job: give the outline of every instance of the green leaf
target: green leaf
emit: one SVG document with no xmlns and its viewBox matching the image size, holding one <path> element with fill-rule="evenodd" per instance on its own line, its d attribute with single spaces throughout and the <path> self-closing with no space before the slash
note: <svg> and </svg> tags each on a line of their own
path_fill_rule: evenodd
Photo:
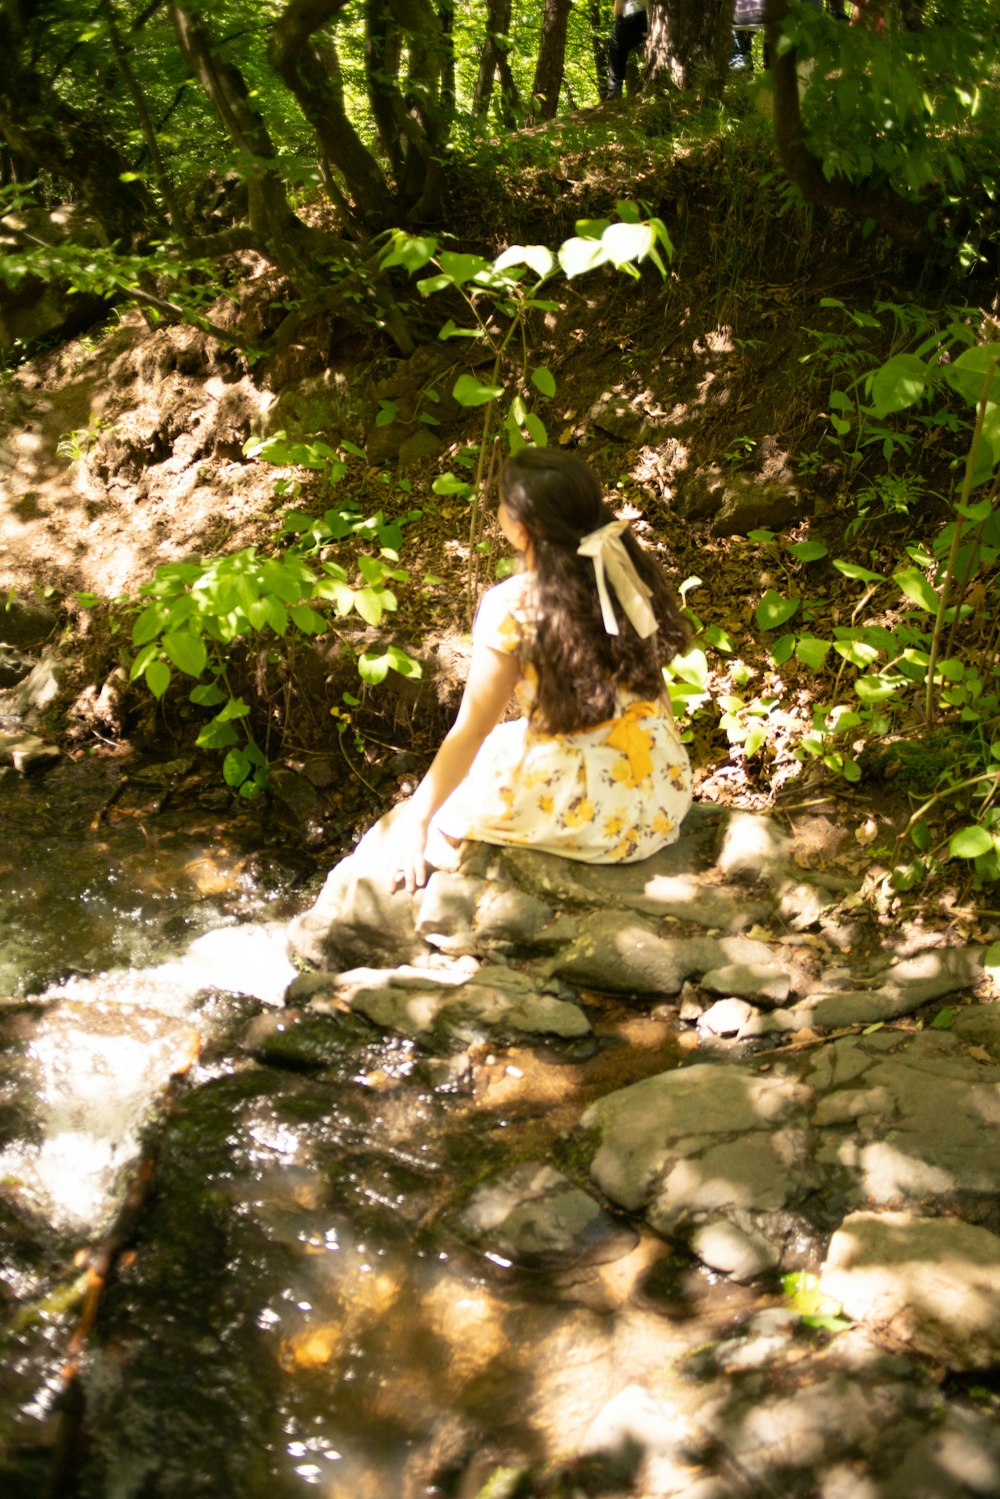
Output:
<svg viewBox="0 0 1000 1499">
<path fill-rule="evenodd" d="M 161 659 L 152 659 L 145 668 L 145 680 L 148 688 L 155 698 L 161 699 L 171 682 L 171 672 L 169 666 Z"/>
<path fill-rule="evenodd" d="M 607 262 L 607 254 L 600 240 L 577 237 L 573 237 L 563 242 L 559 248 L 558 255 L 559 264 L 568 279 L 573 279 L 594 269 Z"/>
<path fill-rule="evenodd" d="M 287 611 L 279 598 L 271 596 L 261 601 L 264 605 L 267 622 L 279 636 L 284 636 L 287 631 L 288 623 Z"/>
<path fill-rule="evenodd" d="M 533 370 L 531 376 L 531 382 L 542 395 L 548 397 L 554 396 L 556 391 L 556 381 L 548 368 L 540 366 Z"/>
<path fill-rule="evenodd" d="M 833 566 L 845 576 L 851 579 L 867 583 L 876 582 L 886 582 L 887 580 L 884 576 L 858 565 L 838 559 L 833 559 Z"/>
<path fill-rule="evenodd" d="M 380 258 L 381 265 L 386 268 L 401 266 L 412 274 L 428 263 L 436 252 L 438 245 L 437 240 L 429 236 L 414 236 L 401 229 L 395 229 L 389 245 Z"/>
<path fill-rule="evenodd" d="M 891 697 L 905 685 L 905 680 L 898 678 L 889 678 L 879 675 L 868 675 L 857 678 L 854 683 L 854 690 L 863 703 L 867 705 L 878 703 Z"/>
<path fill-rule="evenodd" d="M 706 654 L 698 648 L 693 648 L 684 654 L 676 656 L 671 663 L 670 672 L 681 681 L 691 685 L 702 691 L 708 690 L 708 663 Z"/>
<path fill-rule="evenodd" d="M 812 635 L 805 635 L 798 638 L 795 651 L 796 659 L 814 671 L 821 669 L 831 648 L 831 642 Z"/>
<path fill-rule="evenodd" d="M 230 722 L 222 721 L 217 717 L 211 720 L 201 731 L 197 737 L 196 743 L 199 747 L 212 749 L 225 748 L 238 742 L 238 735 Z"/>
<path fill-rule="evenodd" d="M 233 789 L 237 789 L 246 780 L 251 768 L 247 757 L 241 749 L 235 748 L 229 751 L 223 762 L 222 772 L 225 783 Z"/>
<path fill-rule="evenodd" d="M 230 696 L 221 710 L 216 716 L 216 722 L 224 723 L 246 717 L 250 712 L 250 707 L 245 701 L 238 697 Z"/>
<path fill-rule="evenodd" d="M 988 379 L 990 380 L 989 399 L 995 403 L 998 399 L 997 369 L 1000 358 L 1000 343 L 991 343 L 966 349 L 949 365 L 944 368 L 944 378 L 951 387 L 956 390 L 969 405 L 977 406 L 981 398 Z"/>
<path fill-rule="evenodd" d="M 925 363 L 914 354 L 900 353 L 890 359 L 873 374 L 870 383 L 870 399 L 876 415 L 881 418 L 889 414 L 909 408 L 921 398 L 927 386 L 928 372 Z"/>
<path fill-rule="evenodd" d="M 751 726 L 744 741 L 744 753 L 747 758 L 751 758 L 759 752 L 766 740 L 766 726 L 759 722 Z"/>
<path fill-rule="evenodd" d="M 919 852 L 924 853 L 929 852 L 932 841 L 932 836 L 930 828 L 927 822 L 922 819 L 916 822 L 910 830 L 910 839 Z"/>
<path fill-rule="evenodd" d="M 299 630 L 308 635 L 318 635 L 323 633 L 327 626 L 324 616 L 308 605 L 295 605 L 289 611 L 292 621 Z"/>
<path fill-rule="evenodd" d="M 358 613 L 369 625 L 376 626 L 381 622 L 383 611 L 383 604 L 378 591 L 372 588 L 364 588 L 354 592 L 352 599 L 353 605 Z"/>
<path fill-rule="evenodd" d="M 200 677 L 207 663 L 207 653 L 205 645 L 200 635 L 189 630 L 182 630 L 164 635 L 162 641 L 163 650 L 173 664 L 181 671 L 193 677 Z"/>
<path fill-rule="evenodd" d="M 651 251 L 655 243 L 655 234 L 652 228 L 644 223 L 617 223 L 609 226 L 602 234 L 601 243 L 607 253 L 607 257 L 619 270 L 630 263 L 643 260 Z"/>
<path fill-rule="evenodd" d="M 547 247 L 539 245 L 525 246 L 515 245 L 502 252 L 493 262 L 493 268 L 499 272 L 524 264 L 534 271 L 539 280 L 545 280 L 556 268 L 556 259 Z"/>
<path fill-rule="evenodd" d="M 159 632 L 166 617 L 166 610 L 161 602 L 151 602 L 142 612 L 135 621 L 132 631 L 132 643 L 136 646 L 141 646 L 154 639 Z"/>
<path fill-rule="evenodd" d="M 939 605 L 938 595 L 926 578 L 918 569 L 912 568 L 893 575 L 893 579 L 907 598 L 921 608 L 932 614 L 936 614 Z"/>
<path fill-rule="evenodd" d="M 949 853 L 952 858 L 971 859 L 986 853 L 994 848 L 993 836 L 983 827 L 977 824 L 972 824 L 954 833 L 949 840 Z"/>
<path fill-rule="evenodd" d="M 955 1023 L 957 1013 L 955 1009 L 950 1007 L 944 1007 L 938 1012 L 930 1023 L 930 1028 L 942 1030 L 949 1030 L 953 1028 Z"/>
<path fill-rule="evenodd" d="M 452 391 L 453 398 L 464 407 L 474 407 L 484 405 L 504 394 L 502 386 L 481 384 L 470 373 L 463 373 L 456 381 Z"/>
<path fill-rule="evenodd" d="M 524 419 L 524 425 L 536 447 L 546 447 L 548 442 L 547 431 L 544 424 L 534 412 L 527 412 Z"/>
<path fill-rule="evenodd" d="M 794 634 L 787 634 L 780 637 L 775 643 L 771 651 L 771 659 L 777 667 L 784 665 L 791 657 L 795 649 L 796 641 Z"/>
<path fill-rule="evenodd" d="M 785 598 L 772 589 L 767 589 L 755 612 L 756 623 L 761 630 L 773 630 L 787 622 L 798 610 L 801 600 L 797 598 Z"/>
<path fill-rule="evenodd" d="M 473 279 L 488 268 L 488 263 L 480 256 L 473 254 L 443 251 L 438 258 L 442 273 L 452 285 L 458 287 Z"/>
<path fill-rule="evenodd" d="M 189 695 L 189 700 L 198 706 L 207 707 L 214 707 L 226 700 L 227 695 L 215 682 L 199 684 L 193 688 Z"/>
<path fill-rule="evenodd" d="M 476 339 L 484 337 L 484 330 L 477 328 L 466 328 L 456 325 L 452 319 L 448 319 L 438 332 L 438 339 L 442 341 L 451 338 L 462 337 Z"/>
<path fill-rule="evenodd" d="M 705 627 L 704 634 L 706 641 L 715 649 L 725 654 L 732 654 L 735 650 L 735 644 L 731 636 L 724 629 L 717 625 L 711 624 Z"/>
<path fill-rule="evenodd" d="M 787 550 L 798 560 L 804 562 L 810 562 L 818 560 L 828 555 L 828 549 L 822 542 L 815 540 L 807 540 L 787 544 Z"/>
<path fill-rule="evenodd" d="M 442 495 L 460 495 L 467 498 L 472 492 L 472 488 L 467 481 L 461 479 L 450 471 L 435 478 L 432 484 L 432 489 L 435 494 Z"/>
<path fill-rule="evenodd" d="M 358 657 L 358 670 L 362 680 L 371 685 L 377 685 L 383 681 L 388 673 L 390 664 L 387 653 L 377 654 L 371 651 L 366 651 Z"/>
</svg>

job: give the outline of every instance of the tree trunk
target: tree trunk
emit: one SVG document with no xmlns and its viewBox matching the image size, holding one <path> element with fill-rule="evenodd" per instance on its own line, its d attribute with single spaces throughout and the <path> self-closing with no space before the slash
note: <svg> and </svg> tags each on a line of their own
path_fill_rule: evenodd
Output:
<svg viewBox="0 0 1000 1499">
<path fill-rule="evenodd" d="M 505 56 L 511 21 L 512 0 L 487 0 L 486 35 L 480 55 L 479 68 L 473 96 L 473 114 L 480 119 L 488 113 L 495 80 L 501 57 Z"/>
<path fill-rule="evenodd" d="M 773 95 L 773 120 L 776 146 L 783 170 L 807 200 L 830 208 L 843 209 L 862 219 L 869 218 L 881 229 L 906 246 L 924 253 L 932 253 L 934 244 L 927 228 L 927 209 L 897 195 L 890 189 L 852 183 L 840 175 L 828 180 L 823 173 L 822 164 L 805 143 L 800 108 L 796 51 L 792 48 L 779 54 L 781 23 L 788 13 L 789 0 L 766 0 L 766 30 L 771 58 L 770 72 Z"/>
<path fill-rule="evenodd" d="M 261 163 L 273 161 L 277 155 L 262 117 L 251 102 L 246 82 L 236 65 L 220 57 L 200 16 L 181 0 L 168 0 L 168 9 L 185 62 L 214 107 L 225 130 L 233 144 L 247 159 L 247 181 L 250 226 L 266 253 L 301 288 L 313 282 L 309 261 L 298 252 L 304 233 L 304 227 L 288 206 L 283 182 L 274 169 Z"/>
<path fill-rule="evenodd" d="M 602 7 L 601 0 L 589 0 L 588 9 L 588 16 L 591 32 L 591 40 L 598 94 L 603 99 L 606 87 L 609 53 L 609 33 Z"/>
<path fill-rule="evenodd" d="M 144 93 L 132 68 L 128 49 L 123 40 L 112 0 L 98 0 L 122 78 L 132 97 L 141 132 L 147 149 L 159 189 L 174 233 L 186 241 L 188 235 L 187 224 L 161 153 L 156 132 L 152 122 Z"/>
<path fill-rule="evenodd" d="M 268 48 L 269 61 L 298 102 L 316 135 L 320 153 L 345 179 L 353 213 L 371 229 L 381 228 L 391 221 L 392 197 L 379 163 L 363 143 L 346 114 L 337 51 L 332 42 L 317 43 L 314 34 L 335 18 L 348 0 L 290 0 L 273 28 Z"/>
<path fill-rule="evenodd" d="M 733 9 L 732 0 L 650 0 L 650 27 L 646 55 L 646 77 L 654 87 L 668 86 L 687 92 L 699 82 L 706 97 L 719 98 L 722 94 L 728 73 Z"/>
<path fill-rule="evenodd" d="M 563 78 L 567 29 L 572 0 L 545 0 L 536 68 L 532 90 L 536 118 L 551 119 L 556 115 Z"/>
<path fill-rule="evenodd" d="M 27 18 L 43 20 L 32 14 L 38 8 L 9 3 L 0 8 L 0 54 L 5 62 L 0 74 L 0 132 L 11 157 L 30 167 L 32 172 L 45 171 L 71 188 L 89 213 L 101 224 L 106 238 L 128 251 L 149 236 L 151 229 L 165 227 L 152 200 L 140 184 L 121 180 L 131 169 L 131 164 L 106 137 L 99 122 L 89 119 L 63 101 L 50 84 L 25 57 L 29 40 Z"/>
</svg>

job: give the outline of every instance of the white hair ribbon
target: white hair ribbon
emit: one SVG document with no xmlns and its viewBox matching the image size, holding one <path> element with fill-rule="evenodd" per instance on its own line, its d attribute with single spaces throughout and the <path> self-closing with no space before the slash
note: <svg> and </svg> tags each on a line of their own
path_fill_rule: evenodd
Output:
<svg viewBox="0 0 1000 1499">
<path fill-rule="evenodd" d="M 605 631 L 617 636 L 619 629 L 607 586 L 609 582 L 628 619 L 639 636 L 645 639 L 657 630 L 657 621 L 651 605 L 652 592 L 640 577 L 621 537 L 627 526 L 627 521 L 618 519 L 582 537 L 577 549 L 578 555 L 590 557 L 593 562 Z"/>
</svg>

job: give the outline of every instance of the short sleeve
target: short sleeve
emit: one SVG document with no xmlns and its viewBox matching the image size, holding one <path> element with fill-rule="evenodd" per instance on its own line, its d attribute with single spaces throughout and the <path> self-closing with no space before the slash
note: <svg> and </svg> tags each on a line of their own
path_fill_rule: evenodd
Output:
<svg viewBox="0 0 1000 1499">
<path fill-rule="evenodd" d="M 473 639 L 475 643 L 485 645 L 505 655 L 521 654 L 527 631 L 524 603 L 524 574 L 517 574 L 486 591 L 479 604 L 473 627 Z"/>
</svg>

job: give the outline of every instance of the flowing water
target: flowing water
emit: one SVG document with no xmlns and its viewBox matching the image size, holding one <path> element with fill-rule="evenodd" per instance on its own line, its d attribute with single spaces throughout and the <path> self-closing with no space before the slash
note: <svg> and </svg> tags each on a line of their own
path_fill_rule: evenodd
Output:
<svg viewBox="0 0 1000 1499">
<path fill-rule="evenodd" d="M 66 762 L 42 779 L 0 777 L 0 1089 L 0 1490 L 6 1498 L 208 1495 L 268 1499 L 311 1493 L 342 1499 L 476 1493 L 502 1465 L 547 1461 L 577 1446 L 594 1414 L 627 1383 L 664 1367 L 749 1303 L 749 1295 L 672 1260 L 664 1244 L 626 1225 L 615 1243 L 577 1263 L 516 1265 L 470 1241 L 461 1224 L 461 1202 L 489 1172 L 519 1160 L 551 1161 L 581 1180 L 572 1131 L 588 1099 L 625 1081 L 677 1063 L 679 1042 L 667 1023 L 610 1009 L 597 1017 L 598 1043 L 427 1055 L 350 1017 L 295 1015 L 281 1007 L 291 970 L 284 952 L 284 924 L 309 898 L 322 871 L 287 856 L 295 835 L 266 839 L 260 821 L 216 812 L 213 794 L 178 795 L 184 766 L 125 772 L 116 759 Z"/>
</svg>

